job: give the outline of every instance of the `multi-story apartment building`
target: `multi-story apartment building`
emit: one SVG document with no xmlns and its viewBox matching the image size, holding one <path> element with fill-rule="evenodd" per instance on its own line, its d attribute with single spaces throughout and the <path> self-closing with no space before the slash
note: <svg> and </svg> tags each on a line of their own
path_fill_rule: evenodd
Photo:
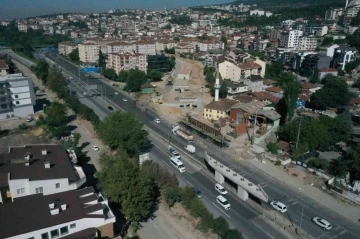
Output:
<svg viewBox="0 0 360 239">
<path fill-rule="evenodd" d="M 0 203 L 12 202 L 17 198 L 40 193 L 46 195 L 54 194 L 66 191 L 78 189 L 86 182 L 86 177 L 81 167 L 77 166 L 73 166 L 65 149 L 60 145 L 31 145 L 20 147 L 13 147 L 9 148 L 9 152 L 4 154 L 0 154 L 0 175 L 1 179 L 0 192 Z"/>
<path fill-rule="evenodd" d="M 318 44 L 318 38 L 314 36 L 301 36 L 303 37 L 299 37 L 298 44 L 298 49 L 301 50 L 315 50 L 317 48 Z"/>
<path fill-rule="evenodd" d="M 78 45 L 74 43 L 70 42 L 60 42 L 58 45 L 58 50 L 60 54 L 65 55 L 66 55 L 66 56 L 70 54 L 73 50 L 78 48 Z"/>
<path fill-rule="evenodd" d="M 345 12 L 345 18 L 351 18 L 356 17 L 360 9 L 360 1 L 358 0 L 352 0 L 347 6 Z"/>
<path fill-rule="evenodd" d="M 201 52 L 206 52 L 210 50 L 217 49 L 224 49 L 224 43 L 219 41 L 208 41 L 204 42 L 200 42 L 199 45 L 198 43 L 199 49 Z"/>
<path fill-rule="evenodd" d="M 164 51 L 167 47 L 167 49 L 174 48 L 178 45 L 178 42 L 173 40 L 157 40 L 155 44 L 156 44 L 156 52 L 159 53 L 162 51 Z"/>
<path fill-rule="evenodd" d="M 336 48 L 335 47 L 333 58 L 330 65 L 331 65 L 332 68 L 339 68 L 343 70 L 345 69 L 346 64 L 352 61 L 355 61 L 356 59 L 356 55 L 357 51 L 356 48 L 352 47 L 349 47 L 344 46 Z"/>
<path fill-rule="evenodd" d="M 133 53 L 135 49 L 134 48 L 133 44 L 125 42 L 114 42 L 106 44 L 106 52 L 107 54 L 112 53 Z"/>
<path fill-rule="evenodd" d="M 22 117 L 26 117 L 29 115 L 34 113 L 35 97 L 32 81 L 30 77 L 25 77 L 20 73 L 16 74 L 11 74 L 3 76 L 0 76 L 0 119 L 3 119 L 17 116 Z"/>
<path fill-rule="evenodd" d="M 303 32 L 298 30 L 288 30 L 290 31 L 285 31 L 281 33 L 279 46 L 283 48 L 297 48 L 298 46 L 299 37 L 303 36 Z"/>
<path fill-rule="evenodd" d="M 155 55 L 156 53 L 156 46 L 155 42 L 147 41 L 138 41 L 133 43 L 133 48 L 135 52 L 135 53 L 147 55 Z"/>
<path fill-rule="evenodd" d="M 76 238 L 114 238 L 114 223 L 116 219 L 107 201 L 100 193 L 96 193 L 92 187 L 88 187 L 78 190 L 73 190 L 49 195 L 45 195 L 41 193 L 15 199 L 14 202 L 1 206 L 0 215 L 0 223 L 1 227 L 0 234 L 0 238 L 7 239 L 31 239 Z"/>
<path fill-rule="evenodd" d="M 111 53 L 110 55 L 109 53 L 106 62 L 106 68 L 113 69 L 114 69 L 117 74 L 121 71 L 123 70 L 138 69 L 142 71 L 147 72 L 147 56 L 145 55 L 133 53 L 122 53 L 124 54 L 118 53 Z"/>
<path fill-rule="evenodd" d="M 303 35 L 307 35 L 322 36 L 326 35 L 328 32 L 328 28 L 326 25 L 322 26 L 318 25 L 306 24 L 295 23 L 290 26 L 291 31 L 292 30 L 296 30 L 304 32 L 303 33 Z"/>
<path fill-rule="evenodd" d="M 79 57 L 81 62 L 88 63 L 95 63 L 98 61 L 99 57 L 99 52 L 101 48 L 102 47 L 98 44 L 92 43 L 82 43 L 78 45 L 79 51 Z"/>
<path fill-rule="evenodd" d="M 274 42 L 272 41 L 278 40 L 280 39 L 282 30 L 281 28 L 274 28 L 270 30 L 269 41 Z"/>
<path fill-rule="evenodd" d="M 238 82 L 242 82 L 246 79 L 250 77 L 252 75 L 259 75 L 263 77 L 265 73 L 266 63 L 262 61 L 257 59 L 256 61 L 252 62 L 246 62 L 238 64 L 235 64 L 228 61 L 225 61 L 219 64 L 219 72 L 221 75 L 223 79 L 230 79 L 231 81 Z"/>
<path fill-rule="evenodd" d="M 343 9 L 341 8 L 334 9 L 332 8 L 328 10 L 327 10 L 325 14 L 325 20 L 338 20 L 340 16 L 344 15 L 343 14 Z"/>
</svg>

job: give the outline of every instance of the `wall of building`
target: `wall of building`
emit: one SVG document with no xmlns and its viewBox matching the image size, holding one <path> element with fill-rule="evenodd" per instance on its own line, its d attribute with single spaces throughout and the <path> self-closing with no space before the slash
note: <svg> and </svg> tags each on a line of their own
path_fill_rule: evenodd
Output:
<svg viewBox="0 0 360 239">
<path fill-rule="evenodd" d="M 226 61 L 225 61 L 219 64 L 219 73 L 220 73 L 222 78 L 225 79 L 229 79 L 232 81 L 239 82 L 240 80 L 241 73 L 240 68 L 233 64 L 233 63 Z"/>
<path fill-rule="evenodd" d="M 219 118 L 223 118 L 227 117 L 227 115 L 225 111 L 221 111 L 210 109 L 208 109 L 204 108 L 204 117 L 205 119 L 214 120 L 218 120 Z"/>
</svg>

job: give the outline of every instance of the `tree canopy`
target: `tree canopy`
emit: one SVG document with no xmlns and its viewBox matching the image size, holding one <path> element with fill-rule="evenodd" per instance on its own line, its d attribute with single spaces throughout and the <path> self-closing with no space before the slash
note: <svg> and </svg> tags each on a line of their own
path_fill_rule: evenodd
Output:
<svg viewBox="0 0 360 239">
<path fill-rule="evenodd" d="M 112 149 L 122 148 L 122 149 L 126 150 L 129 155 L 136 155 L 145 144 L 147 141 L 148 132 L 142 129 L 143 124 L 139 122 L 135 115 L 128 113 L 124 113 L 120 111 L 117 111 L 112 113 L 105 118 L 103 122 L 98 125 L 97 132 L 102 141 Z"/>
<path fill-rule="evenodd" d="M 131 70 L 127 71 L 125 82 L 126 82 L 126 85 L 124 89 L 126 91 L 137 92 L 141 90 L 141 85 L 145 84 L 147 81 L 147 77 L 145 73 L 145 72 L 142 71 L 137 69 L 129 69 Z M 124 77 L 126 75 L 123 73 L 122 77 Z"/>
<path fill-rule="evenodd" d="M 79 49 L 77 48 L 73 50 L 72 51 L 69 55 L 69 57 L 72 61 L 77 62 L 79 62 L 80 58 L 79 57 Z"/>
<path fill-rule="evenodd" d="M 187 15 L 180 15 L 176 16 L 173 16 L 170 20 L 169 22 L 173 24 L 184 25 L 190 25 L 192 23 L 192 19 Z"/>
<path fill-rule="evenodd" d="M 163 76 L 163 73 L 161 71 L 154 69 L 152 69 L 148 71 L 147 76 L 150 80 L 155 81 L 161 81 Z"/>
<path fill-rule="evenodd" d="M 311 95 L 311 104 L 313 108 L 320 109 L 335 108 L 343 105 L 347 105 L 350 100 L 352 96 L 351 92 L 349 91 L 348 86 L 345 81 L 339 78 L 333 77 L 329 79 L 328 79 L 324 86 Z"/>
<path fill-rule="evenodd" d="M 55 102 L 45 108 L 45 113 L 47 117 L 42 121 L 44 122 L 47 127 L 47 128 L 53 137 L 59 138 L 61 136 L 66 132 L 68 120 L 66 114 L 66 107 L 62 104 Z"/>
</svg>

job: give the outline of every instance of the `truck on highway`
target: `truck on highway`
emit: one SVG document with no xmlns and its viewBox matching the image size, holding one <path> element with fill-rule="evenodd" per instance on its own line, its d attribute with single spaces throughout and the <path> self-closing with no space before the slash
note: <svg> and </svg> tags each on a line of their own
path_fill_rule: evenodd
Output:
<svg viewBox="0 0 360 239">
<path fill-rule="evenodd" d="M 180 137 L 189 142 L 193 141 L 193 135 L 183 129 L 179 128 L 181 127 L 177 125 L 175 126 L 173 126 L 172 130 L 173 134 L 174 134 Z"/>
<path fill-rule="evenodd" d="M 145 112 L 147 109 L 145 105 L 140 102 L 142 101 L 136 100 L 134 102 L 135 107 L 139 108 L 141 111 Z"/>
<path fill-rule="evenodd" d="M 168 151 L 171 156 L 172 157 L 177 159 L 181 159 L 181 157 L 179 153 L 174 149 L 170 146 L 168 147 Z"/>
<path fill-rule="evenodd" d="M 196 150 L 195 146 L 191 145 L 187 145 L 186 147 L 185 145 L 185 149 L 189 152 L 193 154 L 197 151 Z"/>
</svg>

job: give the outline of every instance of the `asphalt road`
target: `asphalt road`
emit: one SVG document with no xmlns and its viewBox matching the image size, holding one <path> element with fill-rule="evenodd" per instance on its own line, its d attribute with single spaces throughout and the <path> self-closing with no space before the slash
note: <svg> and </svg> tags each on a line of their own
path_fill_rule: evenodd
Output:
<svg viewBox="0 0 360 239">
<path fill-rule="evenodd" d="M 221 149 L 215 146 L 208 147 L 209 144 L 201 142 L 196 139 L 193 145 L 197 147 L 197 152 L 193 159 L 203 162 L 203 150 L 207 150 L 211 155 L 225 165 L 229 166 L 236 171 L 255 183 L 260 184 L 269 196 L 270 200 L 279 200 L 288 205 L 288 213 L 291 220 L 298 228 L 301 223 L 301 228 L 314 238 L 360 238 L 360 229 L 358 225 L 334 213 L 331 209 L 327 208 L 312 200 L 299 190 L 290 188 L 259 171 L 254 172 L 254 169 L 244 164 L 234 163 L 227 159 L 227 155 L 221 152 Z M 186 144 L 184 141 L 170 134 L 170 130 L 171 126 L 162 120 L 161 124 L 157 124 L 152 121 L 156 118 L 160 118 L 155 113 L 149 110 L 145 113 L 140 111 L 133 106 L 133 101 L 122 92 L 118 95 L 112 94 L 113 98 L 95 97 L 80 97 L 83 102 L 85 98 L 89 99 L 90 104 L 96 113 L 102 113 L 102 118 L 112 111 L 107 108 L 111 106 L 115 109 L 114 104 L 122 108 L 137 115 L 140 121 L 153 130 L 162 137 L 166 139 L 170 138 L 171 144 L 179 148 L 183 148 Z M 78 68 L 60 57 L 52 56 L 47 53 L 47 57 L 69 71 L 68 74 L 76 78 L 78 75 Z M 328 232 L 321 229 L 312 223 L 310 219 L 315 216 L 319 216 L 331 222 L 333 226 L 332 230 Z M 116 89 L 106 84 L 100 79 L 91 79 L 87 80 L 84 73 L 81 73 L 82 80 L 90 85 L 102 84 L 103 92 L 115 92 Z M 250 228 L 246 227 L 244 233 L 251 228 L 255 233 L 253 238 L 267 238 L 266 235 L 259 237 L 255 235 L 259 231 L 258 227 L 250 226 Z M 194 181 L 196 186 L 207 184 L 206 179 L 199 178 Z M 250 220 L 254 220 L 242 211 L 239 215 Z M 233 209 L 233 204 L 237 206 L 244 202 L 234 202 L 229 199 Z M 28 65 L 31 62 L 23 62 Z M 213 181 L 210 188 L 213 188 Z M 256 221 L 260 217 L 255 217 Z M 126 97 L 127 101 L 122 100 Z M 193 177 L 197 177 L 194 173 Z"/>
</svg>

